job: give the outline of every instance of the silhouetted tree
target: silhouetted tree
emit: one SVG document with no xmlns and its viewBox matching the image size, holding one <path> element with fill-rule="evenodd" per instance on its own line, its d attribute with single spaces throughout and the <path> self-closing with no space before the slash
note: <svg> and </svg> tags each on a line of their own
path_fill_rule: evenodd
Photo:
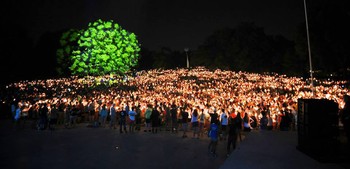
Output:
<svg viewBox="0 0 350 169">
<path fill-rule="evenodd" d="M 152 69 L 153 68 L 154 58 L 155 57 L 153 57 L 155 53 L 154 51 L 150 51 L 149 49 L 145 48 L 143 48 L 141 47 L 140 55 L 138 65 L 136 67 L 137 69 L 142 70 Z"/>
<path fill-rule="evenodd" d="M 47 32 L 42 35 L 39 39 L 36 46 L 35 47 L 35 54 L 36 62 L 32 64 L 31 70 L 35 71 L 35 77 L 38 78 L 48 78 L 57 76 L 57 73 L 55 69 L 57 67 L 56 52 L 60 45 L 59 42 L 60 37 L 63 31 L 59 31 L 55 32 Z"/>
<path fill-rule="evenodd" d="M 16 23 L 13 23 L 13 21 L 9 21 L 7 22 L 3 21 L 1 21 L 7 25 L 2 26 L 3 34 L 0 40 L 0 48 L 1 58 L 3 59 L 0 63 L 0 69 L 2 80 L 0 80 L 4 83 L 16 80 L 30 79 L 32 74 L 32 64 L 39 61 L 33 59 L 34 48 L 34 44 L 33 40 L 28 36 L 28 32 L 22 27 Z"/>
<path fill-rule="evenodd" d="M 70 55 L 71 57 L 73 51 L 78 49 L 78 42 L 79 34 L 84 31 L 82 30 L 70 29 L 62 33 L 62 34 L 59 41 L 60 45 L 60 47 L 57 51 L 56 53 L 57 59 L 57 65 L 56 70 L 59 75 L 63 75 L 67 76 L 71 75 L 71 72 L 69 68 L 72 64 L 72 60 L 70 59 Z"/>
<path fill-rule="evenodd" d="M 326 73 L 336 72 L 340 70 L 345 70 L 350 68 L 350 51 L 347 49 L 350 45 L 350 25 L 348 24 L 350 20 L 350 15 L 349 11 L 350 5 L 349 1 L 343 0 L 339 0 L 335 1 L 331 0 L 309 0 L 307 5 L 309 26 L 310 41 L 313 70 L 320 71 Z M 298 34 L 296 38 L 296 49 L 297 53 L 307 65 L 307 72 L 309 69 L 308 53 L 307 44 L 305 22 L 298 27 Z"/>
<path fill-rule="evenodd" d="M 172 50 L 170 48 L 166 47 L 162 47 L 160 51 L 161 52 L 157 52 L 153 55 L 154 59 L 153 67 L 156 68 L 160 68 L 167 69 L 171 67 L 170 64 L 172 60 L 171 56 L 172 52 Z"/>
<path fill-rule="evenodd" d="M 200 65 L 214 68 L 217 67 L 225 69 L 229 69 L 239 71 L 264 72 L 267 71 L 279 71 L 283 69 L 282 65 L 283 58 L 287 49 L 293 49 L 292 43 L 281 37 L 275 37 L 266 35 L 263 28 L 257 26 L 253 23 L 242 23 L 234 29 L 226 28 L 228 29 L 219 30 L 215 32 L 211 36 L 207 38 L 203 45 L 201 45 L 195 53 L 192 62 L 195 65 L 201 66 Z M 280 47 L 282 49 L 273 49 L 276 47 Z M 276 40 L 280 40 L 280 42 L 275 42 Z"/>
</svg>

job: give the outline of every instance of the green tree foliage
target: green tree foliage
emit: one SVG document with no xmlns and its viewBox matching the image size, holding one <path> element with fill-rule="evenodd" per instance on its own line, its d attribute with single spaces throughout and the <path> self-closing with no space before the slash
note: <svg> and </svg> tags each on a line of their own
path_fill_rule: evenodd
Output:
<svg viewBox="0 0 350 169">
<path fill-rule="evenodd" d="M 73 51 L 71 59 L 72 59 L 72 65 L 70 68 L 72 74 L 81 75 L 101 75 L 113 73 L 122 74 L 130 70 L 131 68 L 136 66 L 138 62 L 139 53 L 140 49 L 136 35 L 125 30 L 119 25 L 111 20 L 107 21 L 98 20 L 92 23 L 89 23 L 88 28 L 80 34 L 80 37 L 78 41 L 79 49 Z"/>
<path fill-rule="evenodd" d="M 81 31 L 75 29 L 71 29 L 63 33 L 60 39 L 60 45 L 61 47 L 57 50 L 56 54 L 57 58 L 57 65 L 56 72 L 60 75 L 70 75 L 70 71 L 69 67 L 72 65 L 72 61 L 70 57 L 73 51 L 78 49 L 78 45 L 77 42 Z"/>
</svg>

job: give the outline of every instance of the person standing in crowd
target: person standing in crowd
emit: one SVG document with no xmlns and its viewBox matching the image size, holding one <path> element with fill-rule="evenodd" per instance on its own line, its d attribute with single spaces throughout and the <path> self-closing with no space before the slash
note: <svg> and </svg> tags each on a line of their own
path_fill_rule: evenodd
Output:
<svg viewBox="0 0 350 169">
<path fill-rule="evenodd" d="M 251 129 L 256 129 L 258 126 L 258 121 L 255 115 L 253 114 L 250 115 L 250 121 L 251 119 L 250 123 Z"/>
<path fill-rule="evenodd" d="M 159 113 L 159 116 L 158 121 L 159 121 L 158 125 L 159 125 L 158 127 L 159 131 L 162 131 L 162 129 L 165 125 L 164 126 L 165 118 L 164 120 L 165 116 L 165 112 L 164 114 L 165 111 L 163 106 L 161 102 L 160 105 L 157 105 L 157 109 Z"/>
<path fill-rule="evenodd" d="M 340 119 L 343 125 L 345 133 L 347 138 L 347 142 L 350 143 L 350 97 L 349 95 L 345 95 L 343 99 L 345 103 L 344 109 L 341 111 L 340 115 Z"/>
<path fill-rule="evenodd" d="M 17 105 L 16 107 L 16 103 L 17 102 L 13 101 L 11 103 L 11 117 L 15 118 L 13 117 L 15 117 L 18 104 Z M 14 122 L 16 122 L 15 119 L 14 120 L 13 118 Z"/>
<path fill-rule="evenodd" d="M 57 124 L 59 125 L 63 125 L 65 120 L 64 114 L 65 108 L 66 105 L 62 102 L 60 102 L 57 107 L 58 107 L 58 115 Z"/>
<path fill-rule="evenodd" d="M 273 120 L 269 112 L 267 115 L 267 122 L 268 120 L 267 126 L 267 130 L 270 130 L 270 132 L 273 128 Z"/>
<path fill-rule="evenodd" d="M 117 112 L 115 106 L 115 104 L 113 103 L 110 108 L 110 113 L 109 111 L 110 115 L 110 123 L 109 128 L 112 129 L 110 128 L 116 129 L 116 120 Z"/>
<path fill-rule="evenodd" d="M 262 111 L 261 114 L 262 114 L 262 118 L 260 120 L 260 129 L 263 130 L 267 130 L 268 120 L 267 115 L 267 111 Z"/>
<path fill-rule="evenodd" d="M 188 128 L 188 118 L 189 114 L 188 113 L 183 106 L 181 109 L 182 122 L 182 126 L 183 132 L 182 138 L 186 138 L 187 137 L 187 133 L 186 135 Z"/>
<path fill-rule="evenodd" d="M 129 131 L 130 133 L 134 133 L 135 129 L 135 121 L 137 113 L 136 113 L 135 109 L 136 109 L 135 107 L 131 107 L 131 109 L 128 114 L 129 120 Z"/>
<path fill-rule="evenodd" d="M 219 120 L 218 116 L 219 117 L 215 108 L 214 111 L 213 109 L 211 113 L 210 111 L 210 124 L 215 123 L 217 123 L 218 119 Z"/>
<path fill-rule="evenodd" d="M 222 137 L 220 137 L 220 140 L 226 140 L 227 136 L 227 132 L 226 134 L 227 130 L 228 120 L 228 116 L 227 112 L 223 109 L 221 110 L 222 112 L 221 116 L 220 114 L 221 129 Z"/>
<path fill-rule="evenodd" d="M 95 102 L 97 101 L 93 100 L 90 100 L 88 104 L 88 112 L 89 118 L 88 116 L 88 121 L 93 122 L 94 121 L 95 109 Z"/>
<path fill-rule="evenodd" d="M 135 130 L 140 131 L 141 129 L 141 108 L 140 107 L 142 106 L 138 105 L 137 104 L 136 108 L 135 112 L 136 110 L 135 123 L 136 123 L 135 126 Z"/>
<path fill-rule="evenodd" d="M 75 127 L 78 121 L 77 120 L 78 115 L 80 114 L 80 110 L 78 109 L 77 105 L 72 105 L 71 109 L 70 114 L 71 127 Z"/>
<path fill-rule="evenodd" d="M 238 126 L 242 124 L 240 124 L 241 122 L 240 117 L 236 116 L 230 116 L 228 126 L 228 131 L 227 148 L 227 156 L 229 156 L 231 152 L 231 146 L 232 144 L 232 149 L 235 150 L 236 146 L 237 139 L 238 135 Z"/>
<path fill-rule="evenodd" d="M 120 129 L 120 133 L 123 133 L 123 128 L 124 130 L 124 132 L 127 133 L 126 124 L 126 119 L 127 113 L 125 109 L 126 108 L 119 107 L 119 113 L 118 111 L 119 117 L 119 123 Z"/>
<path fill-rule="evenodd" d="M 179 131 L 182 130 L 183 130 L 182 123 L 183 118 L 182 115 L 182 110 L 180 105 L 177 110 L 177 123 L 179 124 L 177 124 Z"/>
<path fill-rule="evenodd" d="M 54 130 L 57 123 L 58 115 L 58 109 L 55 104 L 53 104 L 49 115 L 49 126 L 48 126 L 50 130 Z"/>
<path fill-rule="evenodd" d="M 170 108 L 167 102 L 166 101 L 163 105 L 165 112 L 164 110 L 165 114 L 165 129 L 166 131 L 170 131 L 171 129 L 171 117 Z"/>
<path fill-rule="evenodd" d="M 145 114 L 145 128 L 144 132 L 151 132 L 151 122 L 152 106 L 149 104 L 148 103 L 147 108 Z"/>
<path fill-rule="evenodd" d="M 214 156 L 212 157 L 216 157 L 217 156 L 216 152 L 216 148 L 218 141 L 218 132 L 219 128 L 217 124 L 215 123 L 217 122 L 213 122 L 210 126 L 209 132 L 208 134 L 210 138 L 210 142 L 208 146 L 208 151 Z"/>
<path fill-rule="evenodd" d="M 205 116 L 204 109 L 201 109 L 201 113 L 200 113 L 198 118 L 199 120 L 199 127 L 198 131 L 199 133 L 199 137 L 202 137 L 205 124 Z"/>
<path fill-rule="evenodd" d="M 191 124 L 193 132 L 193 138 L 195 138 L 199 139 L 199 134 L 198 130 L 199 126 L 198 115 L 198 107 L 197 107 L 192 111 L 191 120 Z"/>
<path fill-rule="evenodd" d="M 217 109 L 211 109 L 210 113 L 209 111 L 210 119 L 210 126 L 213 122 L 214 123 L 218 124 L 219 118 L 219 116 L 216 110 Z"/>
<path fill-rule="evenodd" d="M 237 112 L 237 115 L 235 115 L 234 111 L 232 114 L 231 112 L 231 114 L 236 116 L 236 124 L 238 132 L 238 136 L 241 142 L 242 140 L 242 134 L 241 134 L 243 127 L 243 120 L 241 116 L 241 113 L 239 112 Z M 233 118 L 235 118 L 234 116 Z"/>
<path fill-rule="evenodd" d="M 290 124 L 291 120 L 290 119 L 289 112 L 285 109 L 284 109 L 281 111 L 281 115 L 280 128 L 279 127 L 280 131 L 288 131 L 289 129 Z"/>
<path fill-rule="evenodd" d="M 171 116 L 171 132 L 173 133 L 177 133 L 177 123 L 178 125 L 177 118 L 177 106 L 173 103 L 171 106 L 170 112 Z"/>
<path fill-rule="evenodd" d="M 291 123 L 291 127 L 292 131 L 296 131 L 297 129 L 297 115 L 298 113 L 295 107 L 293 106 L 292 105 L 291 111 L 292 119 Z"/>
<path fill-rule="evenodd" d="M 19 105 L 18 103 L 15 109 L 14 119 L 15 129 L 17 129 L 18 128 L 20 124 L 20 120 L 22 111 L 20 106 Z"/>
<path fill-rule="evenodd" d="M 99 113 L 100 119 L 100 126 L 105 127 L 105 125 L 107 117 L 108 114 L 107 109 L 105 104 L 103 104 L 100 109 Z"/>
<path fill-rule="evenodd" d="M 245 112 L 243 119 L 243 123 L 244 131 L 246 132 L 250 132 L 251 130 L 250 122 L 250 118 L 247 112 Z"/>
<path fill-rule="evenodd" d="M 39 109 L 39 114 L 40 118 L 38 126 L 38 130 L 45 130 L 47 126 L 48 116 L 49 108 L 48 110 L 47 105 L 46 103 L 42 103 L 40 110 Z"/>
<path fill-rule="evenodd" d="M 65 105 L 64 112 L 64 126 L 65 128 L 69 128 L 71 125 L 71 119 L 70 115 L 71 113 L 72 107 L 69 103 L 66 107 Z"/>
<path fill-rule="evenodd" d="M 128 116 L 129 110 L 130 112 L 129 102 L 126 102 L 124 108 L 124 109 Z"/>
<path fill-rule="evenodd" d="M 159 121 L 160 115 L 160 110 L 158 106 L 156 105 L 153 109 L 150 117 L 151 121 L 151 127 L 152 133 L 155 133 L 153 134 L 157 133 L 160 125 Z"/>
</svg>

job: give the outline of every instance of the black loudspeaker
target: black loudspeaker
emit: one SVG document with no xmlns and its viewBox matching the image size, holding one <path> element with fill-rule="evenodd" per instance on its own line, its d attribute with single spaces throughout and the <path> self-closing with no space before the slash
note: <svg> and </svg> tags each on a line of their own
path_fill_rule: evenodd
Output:
<svg viewBox="0 0 350 169">
<path fill-rule="evenodd" d="M 297 149 L 311 157 L 321 162 L 333 162 L 337 161 L 337 153 L 339 150 L 339 143 L 338 139 L 339 133 L 339 118 L 338 113 L 339 111 L 337 103 L 331 100 L 323 99 L 298 99 L 298 114 L 297 118 L 298 138 L 298 144 Z"/>
</svg>

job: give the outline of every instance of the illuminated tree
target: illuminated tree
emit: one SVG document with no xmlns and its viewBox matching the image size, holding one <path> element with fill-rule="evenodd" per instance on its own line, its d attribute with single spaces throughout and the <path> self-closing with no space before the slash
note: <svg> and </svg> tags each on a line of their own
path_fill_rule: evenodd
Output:
<svg viewBox="0 0 350 169">
<path fill-rule="evenodd" d="M 112 21 L 106 21 L 98 20 L 90 24 L 89 22 L 88 29 L 82 32 L 78 41 L 79 50 L 74 50 L 71 57 L 72 61 L 72 65 L 70 68 L 72 74 L 81 75 L 102 75 L 106 74 L 115 73 L 122 74 L 128 71 L 133 67 L 137 65 L 138 61 L 139 54 L 140 48 L 138 41 L 135 34 L 127 31 L 121 28 L 121 26 L 111 20 Z"/>
<path fill-rule="evenodd" d="M 59 75 L 68 75 L 70 74 L 70 70 L 69 68 L 72 64 L 70 57 L 73 51 L 78 49 L 78 45 L 77 42 L 79 37 L 79 33 L 83 31 L 81 31 L 74 29 L 70 29 L 62 34 L 60 41 L 61 48 L 58 49 L 56 53 L 57 58 L 57 62 L 58 68 L 57 66 L 56 70 Z"/>
</svg>

